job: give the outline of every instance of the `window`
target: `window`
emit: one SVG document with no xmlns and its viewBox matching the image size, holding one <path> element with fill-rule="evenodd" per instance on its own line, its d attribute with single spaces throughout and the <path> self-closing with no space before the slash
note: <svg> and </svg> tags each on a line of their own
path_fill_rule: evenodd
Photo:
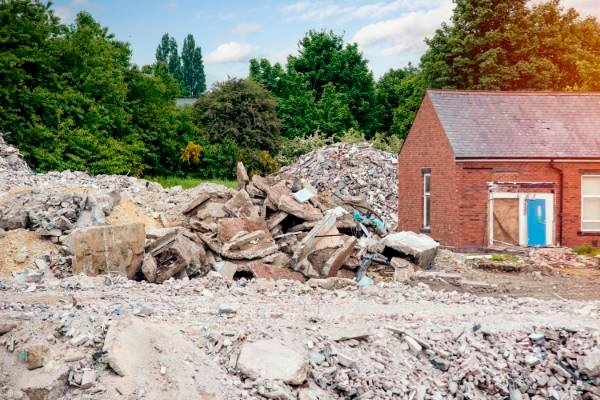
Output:
<svg viewBox="0 0 600 400">
<path fill-rule="evenodd" d="M 430 225 L 430 197 L 431 173 L 424 173 L 423 176 L 423 228 L 429 229 Z"/>
<path fill-rule="evenodd" d="M 600 231 L 600 176 L 582 176 L 582 210 L 581 214 L 582 222 L 582 231 L 593 231 L 595 232 Z"/>
</svg>

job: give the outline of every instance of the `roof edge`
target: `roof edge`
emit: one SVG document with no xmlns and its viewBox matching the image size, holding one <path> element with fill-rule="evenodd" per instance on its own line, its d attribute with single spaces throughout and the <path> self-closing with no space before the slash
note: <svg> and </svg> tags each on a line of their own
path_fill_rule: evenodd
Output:
<svg viewBox="0 0 600 400">
<path fill-rule="evenodd" d="M 525 90 L 513 91 L 489 90 L 476 90 L 442 89 L 427 89 L 427 94 L 432 93 L 464 94 L 477 95 L 485 95 L 508 96 L 514 95 L 525 96 L 571 96 L 575 97 L 580 96 L 600 96 L 600 92 L 569 92 L 547 91 L 535 91 L 533 90 L 529 91 Z"/>
</svg>

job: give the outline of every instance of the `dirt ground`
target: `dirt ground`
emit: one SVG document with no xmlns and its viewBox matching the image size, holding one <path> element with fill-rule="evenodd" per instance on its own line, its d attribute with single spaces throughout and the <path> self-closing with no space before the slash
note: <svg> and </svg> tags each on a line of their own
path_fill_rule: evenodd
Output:
<svg viewBox="0 0 600 400">
<path fill-rule="evenodd" d="M 23 270 L 33 264 L 34 260 L 38 257 L 49 253 L 58 254 L 59 250 L 58 246 L 50 241 L 42 238 L 34 232 L 22 229 L 5 232 L 0 238 L 0 277 L 4 277 L 11 276 L 13 272 L 18 272 Z"/>
<path fill-rule="evenodd" d="M 436 261 L 433 271 L 460 273 L 464 279 L 489 283 L 498 287 L 494 288 L 476 288 L 454 284 L 449 281 L 439 280 L 427 280 L 427 284 L 432 290 L 455 291 L 462 293 L 470 293 L 488 296 L 495 296 L 528 297 L 547 300 L 556 299 L 581 300 L 600 300 L 600 265 L 599 260 L 591 257 L 581 259 L 592 264 L 599 263 L 597 267 L 560 265 L 552 267 L 545 265 L 528 265 L 519 271 L 509 272 L 492 268 L 479 268 L 465 260 L 465 255 L 453 253 L 446 250 L 442 250 Z"/>
</svg>

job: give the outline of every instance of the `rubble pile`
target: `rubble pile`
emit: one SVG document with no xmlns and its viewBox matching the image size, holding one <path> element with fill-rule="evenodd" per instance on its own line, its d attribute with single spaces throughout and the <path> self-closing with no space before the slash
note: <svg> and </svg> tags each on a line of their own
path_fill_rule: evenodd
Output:
<svg viewBox="0 0 600 400">
<path fill-rule="evenodd" d="M 355 144 L 336 143 L 311 152 L 301 157 L 296 163 L 282 168 L 276 175 L 280 177 L 294 178 L 309 183 L 320 192 L 330 192 L 334 195 L 357 201 L 364 201 L 371 206 L 376 214 L 383 219 L 391 230 L 395 230 L 397 223 L 397 155 L 379 150 L 367 143 Z"/>
<path fill-rule="evenodd" d="M 548 268 L 554 269 L 577 268 L 596 268 L 600 267 L 600 258 L 580 256 L 571 249 L 569 248 L 548 248 L 546 249 L 531 249 L 527 256 L 526 263 L 533 268 L 539 269 Z"/>
<path fill-rule="evenodd" d="M 31 173 L 31 172 L 27 164 L 23 159 L 18 149 L 14 147 L 7 144 L 3 138 L 2 134 L 0 134 L 0 174 L 6 171 L 10 171 L 12 173 L 16 172 Z"/>
<path fill-rule="evenodd" d="M 387 228 L 383 222 L 370 214 L 370 206 L 364 200 L 325 192 L 318 193 L 309 183 L 303 185 L 292 179 L 284 179 L 285 175 L 265 177 L 255 175 L 250 180 L 241 162 L 238 166 L 238 191 L 216 186 L 203 186 L 196 191 L 194 199 L 181 210 L 186 219 L 182 226 L 163 229 L 146 245 L 146 255 L 142 271 L 147 281 L 161 283 L 170 278 L 201 276 L 213 270 L 231 279 L 239 276 L 296 279 L 335 277 L 339 275 L 352 277 L 366 285 L 373 284 L 365 274 L 370 263 L 389 264 L 393 255 L 409 257 L 422 267 L 427 267 L 435 255 L 438 244 L 425 236 L 408 233 L 387 235 Z"/>
</svg>

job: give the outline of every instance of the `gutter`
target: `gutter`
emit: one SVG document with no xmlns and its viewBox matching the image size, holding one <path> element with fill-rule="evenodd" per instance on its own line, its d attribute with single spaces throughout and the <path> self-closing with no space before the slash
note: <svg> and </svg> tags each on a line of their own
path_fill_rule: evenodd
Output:
<svg viewBox="0 0 600 400">
<path fill-rule="evenodd" d="M 558 234 L 558 244 L 562 246 L 563 230 L 563 219 L 564 197 L 564 174 L 563 170 L 555 166 L 555 160 L 550 160 L 550 167 L 555 170 L 559 172 L 560 178 L 560 188 L 559 211 L 559 215 L 558 213 L 559 218 L 558 223 L 559 223 Z"/>
</svg>

